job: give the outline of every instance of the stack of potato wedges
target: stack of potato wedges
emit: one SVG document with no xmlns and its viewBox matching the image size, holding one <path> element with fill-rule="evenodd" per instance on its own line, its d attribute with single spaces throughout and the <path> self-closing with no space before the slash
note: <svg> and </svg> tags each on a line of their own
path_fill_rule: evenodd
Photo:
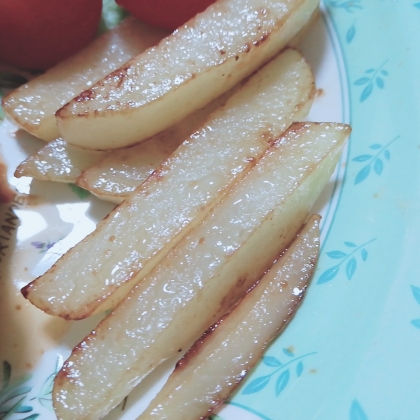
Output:
<svg viewBox="0 0 420 420">
<path fill-rule="evenodd" d="M 319 217 L 310 215 L 311 209 L 333 172 L 351 128 L 345 124 L 304 122 L 316 93 L 312 71 L 299 51 L 287 47 L 317 12 L 319 0 L 219 0 L 170 35 L 130 18 L 97 39 L 85 50 L 7 95 L 2 102 L 6 115 L 20 127 L 49 143 L 18 166 L 15 176 L 30 176 L 41 180 L 76 183 L 97 196 L 119 204 L 91 234 L 60 258 L 53 267 L 22 289 L 24 296 L 46 313 L 74 321 L 113 309 L 74 350 L 56 377 L 53 392 L 54 408 L 59 419 L 100 419 L 121 402 L 140 381 L 166 359 L 186 353 L 161 391 L 139 419 L 201 419 L 209 415 L 213 409 L 227 398 L 262 354 L 264 349 L 292 317 L 314 271 L 319 249 Z"/>
</svg>

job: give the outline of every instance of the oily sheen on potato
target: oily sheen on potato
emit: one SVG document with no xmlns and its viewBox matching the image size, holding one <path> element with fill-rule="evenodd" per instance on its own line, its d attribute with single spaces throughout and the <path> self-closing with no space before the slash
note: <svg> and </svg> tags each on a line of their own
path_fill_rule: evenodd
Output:
<svg viewBox="0 0 420 420">
<path fill-rule="evenodd" d="M 145 141 L 134 146 L 110 151 L 106 156 L 95 164 L 83 171 L 75 183 L 81 187 L 89 191 L 98 197 L 105 200 L 120 203 L 125 199 L 167 158 L 172 154 L 181 143 L 203 125 L 212 112 L 225 104 L 228 99 L 239 87 L 238 85 L 232 89 L 175 125 Z M 86 149 L 86 153 L 91 152 Z"/>
<path fill-rule="evenodd" d="M 70 100 L 108 74 L 118 68 L 133 57 L 159 42 L 168 32 L 142 23 L 133 18 L 129 18 L 117 27 L 99 37 L 83 50 L 7 95 L 3 100 L 3 109 L 6 115 L 16 124 L 33 135 L 47 141 L 53 140 L 59 137 L 59 133 L 56 123 L 55 112 Z"/>
<path fill-rule="evenodd" d="M 262 356 L 266 346 L 286 325 L 293 316 L 303 297 L 309 281 L 313 274 L 319 251 L 319 216 L 312 216 L 283 256 L 276 262 L 257 284 L 230 313 L 215 324 L 199 339 L 179 362 L 166 383 L 138 420 L 194 420 L 207 417 L 213 409 L 226 400 Z"/>
<path fill-rule="evenodd" d="M 309 67 L 300 54 L 294 50 L 287 50 L 254 75 L 230 98 L 226 104 L 211 115 L 202 128 L 188 139 L 125 201 L 97 226 L 96 230 L 68 252 L 49 270 L 22 290 L 23 294 L 36 306 L 48 313 L 70 319 L 80 319 L 113 307 L 138 282 L 148 273 L 189 230 L 200 224 L 205 216 L 232 186 L 252 168 L 279 135 L 294 121 L 304 119 L 312 102 L 314 91 L 314 80 Z"/>
<path fill-rule="evenodd" d="M 93 149 L 120 148 L 148 138 L 181 120 L 186 116 L 227 91 L 279 52 L 308 21 L 318 5 L 319 0 L 219 0 L 203 12 L 178 29 L 155 47 L 138 56 L 76 97 L 57 112 L 57 121 L 61 135 L 65 140 L 74 145 Z"/>
<path fill-rule="evenodd" d="M 120 203 L 164 161 L 182 142 L 199 128 L 213 111 L 222 106 L 238 87 L 235 87 L 203 108 L 186 117 L 184 120 L 144 142 L 134 146 L 110 151 L 89 150 L 74 146 L 61 139 L 57 139 L 48 143 L 37 152 L 30 156 L 18 166 L 15 172 L 15 177 L 28 176 L 41 180 L 76 183 L 83 188 L 91 192 L 98 197 L 113 202 Z"/>
<path fill-rule="evenodd" d="M 101 322 L 98 327 L 77 346 L 56 377 L 53 392 L 54 407 L 60 419 L 99 419 L 116 405 L 152 370 L 162 362 L 188 346 L 230 309 L 263 274 L 286 246 L 292 241 L 307 216 L 310 209 L 329 179 L 338 161 L 344 143 L 350 131 L 349 126 L 334 124 L 296 123 L 280 137 L 247 175 L 232 188 L 200 225 L 183 238 L 148 276 L 132 290 L 116 309 Z"/>
<path fill-rule="evenodd" d="M 82 172 L 104 158 L 106 152 L 102 151 L 81 149 L 71 145 L 59 138 L 48 143 L 37 152 L 30 156 L 17 167 L 14 174 L 17 178 L 26 176 L 41 180 L 62 182 L 67 183 L 75 183 Z"/>
</svg>

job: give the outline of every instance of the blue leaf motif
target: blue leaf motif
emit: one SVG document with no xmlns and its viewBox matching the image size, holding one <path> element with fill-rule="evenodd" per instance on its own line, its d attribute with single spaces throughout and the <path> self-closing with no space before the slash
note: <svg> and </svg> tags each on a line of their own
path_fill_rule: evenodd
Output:
<svg viewBox="0 0 420 420">
<path fill-rule="evenodd" d="M 32 411 L 33 409 L 33 407 L 29 406 L 21 406 L 14 411 L 17 413 L 27 413 Z"/>
<path fill-rule="evenodd" d="M 411 323 L 413 326 L 419 329 L 420 329 L 420 319 L 414 319 L 416 320 L 412 320 Z"/>
<path fill-rule="evenodd" d="M 361 169 L 356 176 L 354 183 L 356 185 L 360 183 L 366 179 L 369 175 L 371 169 L 370 164 Z"/>
<path fill-rule="evenodd" d="M 356 247 L 356 244 L 355 244 L 351 242 L 345 241 L 344 243 L 347 247 L 351 247 L 352 248 Z"/>
<path fill-rule="evenodd" d="M 351 160 L 358 162 L 363 162 L 368 160 L 372 158 L 374 156 L 372 155 L 365 154 L 357 156 Z"/>
<path fill-rule="evenodd" d="M 288 383 L 290 378 L 290 372 L 288 368 L 287 370 L 286 370 L 280 374 L 276 382 L 276 396 L 278 397 L 280 393 L 284 390 Z"/>
<path fill-rule="evenodd" d="M 375 170 L 376 174 L 381 175 L 381 174 L 383 170 L 383 161 L 379 158 L 377 158 L 374 163 L 374 172 Z"/>
<path fill-rule="evenodd" d="M 363 261 L 366 261 L 368 256 L 368 251 L 367 253 L 366 249 L 363 248 L 361 251 L 361 257 Z"/>
<path fill-rule="evenodd" d="M 317 282 L 317 284 L 323 284 L 330 281 L 334 278 L 335 278 L 339 270 L 339 265 L 336 265 L 326 270 L 319 278 Z"/>
<path fill-rule="evenodd" d="M 357 266 L 357 262 L 355 258 L 353 257 L 347 262 L 346 267 L 346 273 L 348 280 L 351 280 L 356 270 Z"/>
<path fill-rule="evenodd" d="M 379 67 L 375 68 L 370 68 L 364 72 L 364 76 L 356 80 L 354 83 L 357 86 L 364 86 L 359 99 L 363 103 L 372 93 L 375 86 L 380 89 L 384 89 L 385 85 L 384 77 L 388 76 L 388 72 L 383 68 L 389 60 L 385 60 Z"/>
<path fill-rule="evenodd" d="M 269 383 L 271 376 L 272 375 L 267 375 L 265 376 L 259 377 L 250 382 L 245 388 L 242 393 L 243 395 L 252 394 L 258 392 L 265 388 L 265 386 Z"/>
<path fill-rule="evenodd" d="M 292 351 L 287 348 L 284 348 L 282 349 L 284 354 L 289 357 L 294 357 L 294 353 Z"/>
<path fill-rule="evenodd" d="M 40 398 L 38 399 L 40 403 L 44 408 L 53 410 L 52 405 L 52 398 Z"/>
<path fill-rule="evenodd" d="M 263 362 L 266 366 L 273 367 L 278 367 L 282 365 L 282 364 L 276 357 L 270 356 L 264 356 L 263 358 Z"/>
<path fill-rule="evenodd" d="M 354 82 L 354 85 L 360 86 L 365 84 L 369 83 L 370 79 L 367 77 L 363 77 L 361 78 L 360 78 Z"/>
<path fill-rule="evenodd" d="M 368 420 L 368 418 L 361 406 L 357 400 L 353 400 L 351 407 L 350 406 L 349 420 Z"/>
<path fill-rule="evenodd" d="M 332 7 L 341 8 L 345 10 L 345 11 L 349 13 L 353 13 L 354 10 L 360 10 L 364 7 L 360 4 L 360 0 L 329 0 L 329 5 Z"/>
<path fill-rule="evenodd" d="M 384 82 L 382 78 L 378 76 L 377 78 L 376 76 L 375 82 L 376 80 L 376 85 L 379 87 L 377 88 L 384 89 Z"/>
<path fill-rule="evenodd" d="M 370 83 L 363 89 L 361 96 L 360 97 L 360 102 L 364 102 L 371 94 L 373 89 L 373 85 L 374 84 Z"/>
<path fill-rule="evenodd" d="M 32 389 L 32 387 L 26 386 L 22 386 L 18 388 L 13 390 L 13 392 L 9 394 L 9 399 L 15 398 L 15 397 L 29 393 Z"/>
<path fill-rule="evenodd" d="M 51 400 L 51 395 L 53 388 L 54 380 L 59 367 L 57 366 L 55 371 L 47 377 L 39 392 L 39 394 L 38 399 L 41 401 L 43 399 Z M 58 361 L 57 364 L 58 365 Z"/>
<path fill-rule="evenodd" d="M 14 414 L 14 413 L 18 412 L 26 397 L 27 396 L 24 396 L 21 398 L 11 406 L 5 406 L 4 401 L 1 405 L 1 410 L 0 414 L 2 419 L 5 418 L 10 417 L 10 414 Z"/>
<path fill-rule="evenodd" d="M 352 25 L 348 30 L 346 34 L 346 39 L 347 43 L 351 43 L 354 38 L 354 37 L 356 33 L 356 29 L 354 25 Z"/>
<path fill-rule="evenodd" d="M 411 285 L 411 289 L 414 297 L 418 304 L 420 304 L 420 288 L 415 286 Z"/>
<path fill-rule="evenodd" d="M 29 416 L 24 418 L 24 419 L 21 420 L 33 420 L 39 417 L 40 414 L 33 414 Z"/>
<path fill-rule="evenodd" d="M 368 161 L 364 167 L 357 173 L 354 183 L 355 185 L 365 180 L 369 176 L 372 169 L 377 175 L 381 175 L 384 169 L 386 162 L 390 160 L 391 154 L 388 147 L 401 136 L 397 136 L 389 142 L 384 146 L 382 144 L 376 143 L 370 145 L 369 149 L 377 151 L 375 155 L 366 154 L 362 154 L 352 159 L 352 161 L 361 162 Z"/>
<path fill-rule="evenodd" d="M 304 366 L 302 361 L 299 361 L 299 362 L 296 367 L 296 373 L 297 377 L 300 377 L 303 372 Z"/>
<path fill-rule="evenodd" d="M 335 259 L 339 259 L 343 258 L 347 256 L 347 254 L 341 251 L 337 250 L 335 251 L 331 251 L 326 253 L 330 258 Z"/>
<path fill-rule="evenodd" d="M 420 10 L 420 3 L 415 3 L 413 6 Z"/>
</svg>

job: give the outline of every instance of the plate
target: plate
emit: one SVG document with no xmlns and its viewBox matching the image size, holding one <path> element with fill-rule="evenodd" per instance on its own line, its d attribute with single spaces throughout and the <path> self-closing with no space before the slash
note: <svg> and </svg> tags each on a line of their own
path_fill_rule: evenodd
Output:
<svg viewBox="0 0 420 420">
<path fill-rule="evenodd" d="M 417 263 L 420 247 L 420 83 L 417 75 L 420 53 L 420 3 L 412 0 L 324 0 L 321 15 L 300 47 L 316 74 L 318 96 L 308 119 L 318 121 L 342 121 L 352 124 L 353 133 L 335 174 L 315 208 L 323 214 L 321 255 L 316 273 L 302 306 L 286 330 L 267 350 L 264 357 L 228 402 L 214 415 L 214 419 L 271 420 L 414 420 L 420 418 L 419 378 L 420 374 L 420 269 Z M 60 255 L 94 229 L 96 223 L 113 208 L 75 187 L 13 177 L 14 168 L 27 156 L 39 148 L 41 142 L 23 133 L 4 120 L 0 125 L 0 146 L 9 166 L 9 179 L 19 192 L 13 204 L 0 208 L 0 325 L 1 331 L 0 356 L 3 384 L 0 393 L 0 417 L 14 420 L 33 419 L 55 419 L 51 404 L 51 388 L 55 373 L 74 345 L 94 326 L 98 318 L 70 324 L 46 316 L 28 305 L 19 294 L 19 288 L 45 271 Z M 172 362 L 163 365 L 130 394 L 127 400 L 111 412 L 107 419 L 133 420 L 154 395 L 172 368 Z"/>
</svg>

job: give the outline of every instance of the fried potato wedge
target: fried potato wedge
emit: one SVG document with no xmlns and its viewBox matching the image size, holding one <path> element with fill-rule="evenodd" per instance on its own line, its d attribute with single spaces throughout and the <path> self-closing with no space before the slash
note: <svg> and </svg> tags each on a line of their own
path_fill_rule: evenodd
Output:
<svg viewBox="0 0 420 420">
<path fill-rule="evenodd" d="M 57 139 L 48 143 L 36 153 L 30 156 L 17 167 L 14 174 L 17 178 L 24 176 L 32 177 L 36 179 L 50 181 L 55 181 L 67 183 L 75 183 L 82 172 L 104 158 L 106 152 L 102 151 L 81 149 L 75 146 L 70 145 L 62 139 Z"/>
<path fill-rule="evenodd" d="M 312 102 L 315 88 L 312 73 L 301 55 L 296 50 L 287 50 L 250 78 L 228 101 L 225 106 L 213 113 L 201 129 L 187 140 L 125 201 L 97 226 L 96 230 L 68 252 L 49 270 L 22 290 L 23 294 L 36 306 L 48 313 L 70 319 L 81 319 L 115 306 L 137 282 L 141 280 L 188 231 L 200 224 L 205 216 L 232 186 L 250 170 L 274 141 L 293 121 L 305 118 Z"/>
<path fill-rule="evenodd" d="M 116 405 L 151 371 L 162 362 L 183 349 L 187 348 L 236 303 L 273 263 L 280 253 L 293 239 L 303 223 L 316 199 L 326 184 L 336 165 L 350 128 L 340 124 L 297 123 L 293 125 L 270 149 L 252 170 L 230 190 L 203 222 L 187 235 L 146 278 L 133 289 L 114 311 L 101 322 L 98 327 L 77 346 L 56 377 L 53 392 L 54 406 L 59 419 L 86 419 L 100 418 Z"/>
<path fill-rule="evenodd" d="M 7 117 L 19 126 L 33 135 L 47 141 L 53 140 L 59 137 L 55 116 L 55 112 L 74 97 L 123 64 L 146 49 L 156 44 L 167 35 L 166 31 L 142 23 L 133 18 L 128 18 L 117 27 L 99 37 L 83 50 L 52 68 L 42 75 L 13 91 L 3 98 L 3 109 Z"/>
<path fill-rule="evenodd" d="M 113 202 L 120 203 L 125 199 L 167 158 L 172 154 L 181 143 L 203 125 L 212 112 L 225 104 L 228 99 L 240 86 L 239 85 L 208 104 L 203 108 L 186 117 L 185 119 L 166 130 L 154 136 L 150 139 L 137 145 L 108 152 L 105 157 L 84 171 L 77 180 L 77 185 L 91 192 L 99 198 Z M 85 149 L 87 153 L 91 152 Z"/>
<path fill-rule="evenodd" d="M 277 261 L 269 271 L 232 311 L 215 324 L 198 340 L 178 363 L 165 385 L 138 420 L 156 419 L 161 420 L 194 420 L 207 417 L 214 408 L 225 401 L 262 356 L 265 348 L 270 342 L 286 325 L 293 316 L 303 297 L 309 281 L 313 274 L 319 251 L 319 216 L 312 216 L 283 256 Z"/>
<path fill-rule="evenodd" d="M 16 177 L 28 176 L 41 180 L 70 183 L 76 183 L 83 188 L 88 190 L 98 197 L 116 203 L 120 203 L 144 181 L 179 145 L 202 125 L 211 113 L 224 104 L 238 87 L 236 87 L 186 118 L 178 124 L 153 137 L 147 141 L 131 147 L 109 151 L 90 150 L 71 145 L 61 139 L 54 140 L 47 144 L 36 153 L 30 156 L 18 166 L 15 172 Z"/>
<path fill-rule="evenodd" d="M 138 56 L 79 95 L 59 110 L 56 115 L 61 136 L 72 145 L 93 149 L 121 148 L 148 138 L 174 124 L 231 88 L 266 62 L 282 49 L 308 21 L 319 4 L 319 0 L 219 0 L 162 41 L 159 45 Z"/>
</svg>

